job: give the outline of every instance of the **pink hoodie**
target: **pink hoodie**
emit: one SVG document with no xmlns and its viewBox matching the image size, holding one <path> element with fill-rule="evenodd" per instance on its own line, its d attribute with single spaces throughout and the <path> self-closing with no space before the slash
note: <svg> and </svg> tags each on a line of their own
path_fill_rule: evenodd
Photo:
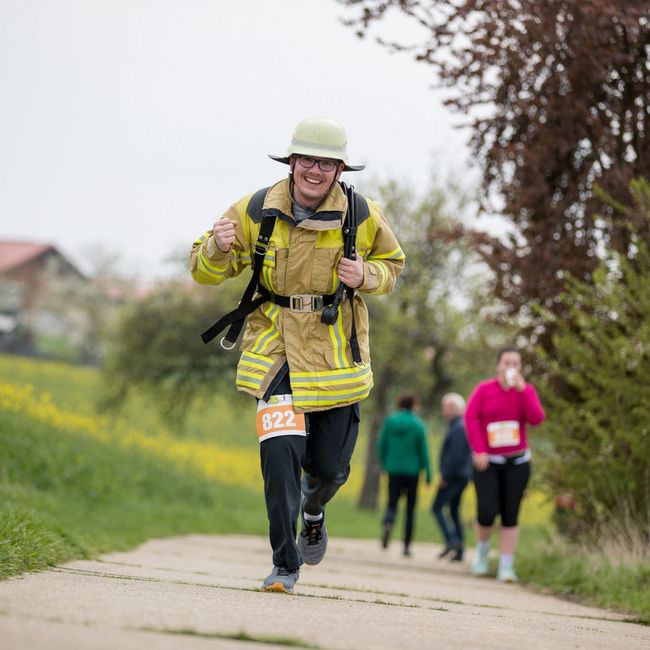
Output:
<svg viewBox="0 0 650 650">
<path fill-rule="evenodd" d="M 538 425 L 544 420 L 545 414 L 536 391 L 532 384 L 527 384 L 521 393 L 514 388 L 504 389 L 496 378 L 479 383 L 470 396 L 465 414 L 467 436 L 470 446 L 475 453 L 486 453 L 510 456 L 527 449 L 526 425 Z"/>
</svg>

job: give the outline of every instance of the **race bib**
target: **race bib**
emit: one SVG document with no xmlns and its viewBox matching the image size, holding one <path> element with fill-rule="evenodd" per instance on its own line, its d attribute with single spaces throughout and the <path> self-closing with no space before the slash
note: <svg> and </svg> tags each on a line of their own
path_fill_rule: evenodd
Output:
<svg viewBox="0 0 650 650">
<path fill-rule="evenodd" d="M 494 448 L 516 446 L 520 444 L 520 427 L 518 421 L 503 421 L 499 422 L 492 422 L 487 425 L 488 441 L 489 447 Z"/>
<path fill-rule="evenodd" d="M 285 395 L 274 395 L 270 397 L 269 401 L 259 400 L 257 410 L 256 426 L 259 442 L 278 436 L 289 435 L 307 436 L 304 413 L 295 413 L 293 405 L 293 397 L 290 393 Z"/>
</svg>

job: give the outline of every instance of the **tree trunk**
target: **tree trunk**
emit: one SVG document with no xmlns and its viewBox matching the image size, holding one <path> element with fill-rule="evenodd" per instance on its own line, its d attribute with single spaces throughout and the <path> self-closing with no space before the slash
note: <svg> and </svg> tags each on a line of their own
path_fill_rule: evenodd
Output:
<svg viewBox="0 0 650 650">
<path fill-rule="evenodd" d="M 390 365 L 386 365 L 374 387 L 372 405 L 373 410 L 368 430 L 368 442 L 364 480 L 358 505 L 361 508 L 373 510 L 377 507 L 381 469 L 376 450 L 377 443 L 383 420 L 388 412 L 387 403 L 387 398 L 394 374 Z"/>
<path fill-rule="evenodd" d="M 447 346 L 438 343 L 437 348 L 437 352 L 432 361 L 431 369 L 434 379 L 433 386 L 430 395 L 430 404 L 435 410 L 438 406 L 442 397 L 453 383 L 452 377 L 450 376 L 444 363 L 444 357 L 448 350 Z"/>
</svg>

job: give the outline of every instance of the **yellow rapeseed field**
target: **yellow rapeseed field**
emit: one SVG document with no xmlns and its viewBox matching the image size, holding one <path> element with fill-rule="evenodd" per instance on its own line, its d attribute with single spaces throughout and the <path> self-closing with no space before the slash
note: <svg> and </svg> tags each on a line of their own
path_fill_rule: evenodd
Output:
<svg viewBox="0 0 650 650">
<path fill-rule="evenodd" d="M 104 443 L 144 449 L 155 455 L 195 469 L 206 477 L 225 484 L 241 486 L 260 491 L 262 487 L 259 464 L 257 451 L 228 448 L 193 440 L 181 440 L 164 431 L 153 435 L 131 427 L 122 419 L 113 420 L 107 417 L 81 415 L 58 407 L 47 393 L 37 394 L 31 384 L 11 384 L 0 381 L 0 408 L 13 412 L 22 413 L 39 422 L 56 427 L 63 433 L 68 430 L 87 435 Z"/>
</svg>

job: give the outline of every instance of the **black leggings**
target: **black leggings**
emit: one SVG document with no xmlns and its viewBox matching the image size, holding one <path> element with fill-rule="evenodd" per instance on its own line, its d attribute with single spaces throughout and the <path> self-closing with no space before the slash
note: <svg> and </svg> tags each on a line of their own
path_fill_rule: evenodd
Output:
<svg viewBox="0 0 650 650">
<path fill-rule="evenodd" d="M 501 516 L 501 526 L 506 527 L 517 527 L 518 515 L 521 501 L 530 476 L 530 461 L 519 464 L 508 462 L 504 464 L 490 463 L 486 471 L 480 472 L 474 469 L 473 478 L 476 490 L 478 511 L 478 524 L 487 527 L 492 526 L 497 515 Z"/>
<path fill-rule="evenodd" d="M 419 475 L 405 475 L 389 474 L 388 499 L 387 509 L 383 521 L 384 525 L 392 526 L 396 513 L 398 502 L 404 492 L 406 496 L 406 512 L 404 534 L 404 543 L 405 547 L 409 546 L 412 540 L 414 523 L 414 513 L 417 497 L 417 491 Z"/>
</svg>

